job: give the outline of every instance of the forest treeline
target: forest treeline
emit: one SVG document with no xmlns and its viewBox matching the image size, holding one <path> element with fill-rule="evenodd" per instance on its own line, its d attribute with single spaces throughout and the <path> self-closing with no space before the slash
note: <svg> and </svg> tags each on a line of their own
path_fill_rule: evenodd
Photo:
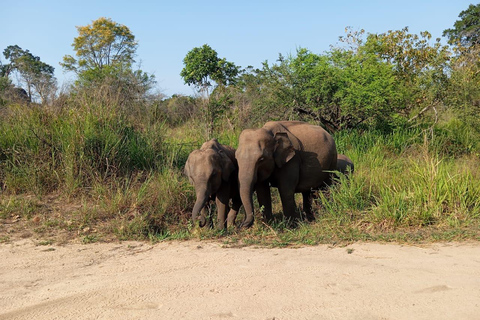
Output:
<svg viewBox="0 0 480 320">
<path fill-rule="evenodd" d="M 411 34 L 408 28 L 375 34 L 349 28 L 339 42 L 323 54 L 299 47 L 293 55 L 280 55 L 275 62 L 265 61 L 260 68 L 238 66 L 224 58 L 208 45 L 192 49 L 184 58 L 184 69 L 178 71 L 187 84 L 194 86 L 199 94 L 194 96 L 175 95 L 166 97 L 155 92 L 155 77 L 139 69 L 134 59 L 138 44 L 129 28 L 107 18 L 99 18 L 89 25 L 80 27 L 72 45 L 76 56 L 65 55 L 61 67 L 75 74 L 75 82 L 59 91 L 54 74 L 54 69 L 28 50 L 13 44 L 4 50 L 0 75 L 0 220 L 23 219 L 42 235 L 53 228 L 75 232 L 88 241 L 102 239 L 101 231 L 123 238 L 166 237 L 190 234 L 188 215 L 194 203 L 194 191 L 181 171 L 188 154 L 208 139 L 215 137 L 225 144 L 236 147 L 238 134 L 245 128 L 262 126 L 268 120 L 301 120 L 323 126 L 335 137 L 338 150 L 355 160 L 356 173 L 316 199 L 317 223 L 300 227 L 296 233 L 284 232 L 282 220 L 272 227 L 258 224 L 250 232 L 268 233 L 275 241 L 313 243 L 339 238 L 378 238 L 378 234 L 395 234 L 399 228 L 415 236 L 420 227 L 447 228 L 440 238 L 457 237 L 478 238 L 480 211 L 479 153 L 480 95 L 480 5 L 470 5 L 444 34 L 448 46 L 426 32 Z M 81 203 L 64 209 L 44 202 L 53 195 L 66 203 Z"/>
</svg>

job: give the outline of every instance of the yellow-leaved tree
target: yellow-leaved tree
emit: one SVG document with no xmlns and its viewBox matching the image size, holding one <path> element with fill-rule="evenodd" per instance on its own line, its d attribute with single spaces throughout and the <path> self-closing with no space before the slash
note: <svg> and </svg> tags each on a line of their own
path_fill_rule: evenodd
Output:
<svg viewBox="0 0 480 320">
<path fill-rule="evenodd" d="M 78 77 L 73 87 L 74 91 L 88 90 L 90 96 L 100 96 L 103 100 L 108 99 L 108 103 L 117 106 L 130 106 L 134 102 L 143 101 L 148 97 L 147 93 L 155 83 L 154 77 L 138 69 L 134 71 L 133 67 L 135 54 L 138 44 L 134 36 L 128 27 L 113 21 L 109 18 L 101 17 L 88 25 L 76 27 L 79 35 L 74 40 L 72 46 L 75 52 L 75 57 L 71 55 L 65 55 L 61 64 L 66 71 L 74 71 Z M 98 95 L 93 94 L 92 90 L 101 90 Z"/>
<path fill-rule="evenodd" d="M 133 35 L 127 26 L 115 22 L 108 18 L 101 17 L 90 24 L 86 26 L 77 26 L 79 36 L 75 38 L 72 46 L 76 54 L 76 58 L 70 55 L 64 56 L 62 66 L 68 71 L 80 72 L 91 69 L 100 69 L 118 64 L 129 66 L 134 62 L 134 55 L 138 45 Z"/>
</svg>

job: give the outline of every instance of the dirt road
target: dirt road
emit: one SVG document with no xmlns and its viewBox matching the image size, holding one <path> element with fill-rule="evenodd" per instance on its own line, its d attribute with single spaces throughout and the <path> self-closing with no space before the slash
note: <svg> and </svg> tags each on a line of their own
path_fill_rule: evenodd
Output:
<svg viewBox="0 0 480 320">
<path fill-rule="evenodd" d="M 330 247 L 325 245 L 292 249 L 222 248 L 221 244 L 208 242 L 178 242 L 155 244 L 132 242 L 82 245 L 70 244 L 63 246 L 37 246 L 29 240 L 0 245 L 0 319 L 278 319 L 480 319 L 480 244 L 435 244 L 422 247 L 380 244 L 354 244 L 347 247 Z"/>
</svg>

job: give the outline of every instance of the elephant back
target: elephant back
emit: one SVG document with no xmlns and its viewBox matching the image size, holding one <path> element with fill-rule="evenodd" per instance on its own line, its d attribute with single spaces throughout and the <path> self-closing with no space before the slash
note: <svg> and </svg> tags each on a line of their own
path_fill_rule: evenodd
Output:
<svg viewBox="0 0 480 320">
<path fill-rule="evenodd" d="M 220 154 L 222 153 L 231 160 L 234 164 L 237 169 L 238 167 L 237 162 L 235 158 L 235 149 L 227 145 L 222 144 L 218 142 L 219 141 L 215 138 L 212 139 L 202 144 L 200 150 L 213 150 L 217 153 Z"/>
<path fill-rule="evenodd" d="M 336 170 L 337 164 L 337 154 L 336 145 L 334 139 L 326 130 L 319 126 L 300 121 L 282 121 L 272 122 L 274 121 L 265 123 L 264 128 L 268 128 L 274 132 L 286 132 L 291 140 L 294 147 L 299 152 L 303 159 L 301 160 L 312 162 L 310 161 L 318 162 L 321 166 L 323 170 Z M 316 164 L 308 164 L 312 166 Z"/>
</svg>

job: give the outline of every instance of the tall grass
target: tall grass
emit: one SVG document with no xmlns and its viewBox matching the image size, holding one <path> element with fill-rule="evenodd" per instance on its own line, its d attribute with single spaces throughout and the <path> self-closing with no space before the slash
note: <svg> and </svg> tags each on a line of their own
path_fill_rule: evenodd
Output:
<svg viewBox="0 0 480 320">
<path fill-rule="evenodd" d="M 82 202 L 81 208 L 71 216 L 65 216 L 65 221 L 69 220 L 68 230 L 94 230 L 93 225 L 102 224 L 102 229 L 115 234 L 122 238 L 146 237 L 150 233 L 160 232 L 182 221 L 184 213 L 189 208 L 193 192 L 182 175 L 181 169 L 189 153 L 194 147 L 167 138 L 167 129 L 162 120 L 152 121 L 146 113 L 144 118 L 135 117 L 127 110 L 119 110 L 112 105 L 72 103 L 71 107 L 55 110 L 39 107 L 27 108 L 23 106 L 10 105 L 2 112 L 0 124 L 0 185 L 3 197 L 18 197 L 34 194 L 40 203 L 48 195 L 55 194 L 65 202 Z"/>
<path fill-rule="evenodd" d="M 2 138 L 0 142 L 2 150 L 2 179 L 5 191 L 14 193 L 33 192 L 40 195 L 59 189 L 68 190 L 72 193 L 84 188 L 90 188 L 95 182 L 128 175 L 138 170 L 151 170 L 162 166 L 162 147 L 164 131 L 161 125 L 151 126 L 147 128 L 135 128 L 124 115 L 102 106 L 85 106 L 66 110 L 54 111 L 35 107 L 27 110 L 22 106 L 11 106 L 1 121 Z"/>
<path fill-rule="evenodd" d="M 318 194 L 314 206 L 318 222 L 290 229 L 282 218 L 280 201 L 275 191 L 273 208 L 277 221 L 268 226 L 259 219 L 253 229 L 244 231 L 214 232 L 206 230 L 192 233 L 188 218 L 194 202 L 194 190 L 182 173 L 183 166 L 190 152 L 205 141 L 203 125 L 193 118 L 175 126 L 166 124 L 159 115 L 152 117 L 147 106 L 142 106 L 142 111 L 117 108 L 113 102 L 77 101 L 59 109 L 10 105 L 0 114 L 0 219 L 7 220 L 14 216 L 34 225 L 34 231 L 63 230 L 82 236 L 86 242 L 110 236 L 122 239 L 154 239 L 194 237 L 223 237 L 229 241 L 240 238 L 245 244 L 267 240 L 277 244 L 330 242 L 340 239 L 377 239 L 388 234 L 405 234 L 433 228 L 437 230 L 469 230 L 470 237 L 478 237 L 480 214 L 479 132 L 455 120 L 439 125 L 433 130 L 401 129 L 386 133 L 372 129 L 339 132 L 334 135 L 338 151 L 349 156 L 355 162 L 355 173 L 349 177 L 341 176 L 327 192 Z M 221 143 L 236 147 L 240 130 L 220 121 L 214 133 Z M 53 206 L 57 202 L 64 202 L 72 206 Z M 63 199 L 56 202 L 48 199 Z"/>
<path fill-rule="evenodd" d="M 379 135 L 372 131 L 362 134 L 342 134 L 336 138 L 340 151 L 350 156 L 355 164 L 355 173 L 349 178 L 341 176 L 337 184 L 333 186 L 328 194 L 321 194 L 318 203 L 318 209 L 321 216 L 326 219 L 333 219 L 337 224 L 355 226 L 360 229 L 381 232 L 390 232 L 400 228 L 413 229 L 430 226 L 443 227 L 454 227 L 478 224 L 480 216 L 480 182 L 477 168 L 480 163 L 478 157 L 470 152 L 475 149 L 464 148 L 454 153 L 456 157 L 450 155 L 450 151 L 443 143 L 450 140 L 449 136 L 435 136 L 428 138 L 430 134 L 419 130 L 404 130 L 387 135 Z"/>
</svg>

